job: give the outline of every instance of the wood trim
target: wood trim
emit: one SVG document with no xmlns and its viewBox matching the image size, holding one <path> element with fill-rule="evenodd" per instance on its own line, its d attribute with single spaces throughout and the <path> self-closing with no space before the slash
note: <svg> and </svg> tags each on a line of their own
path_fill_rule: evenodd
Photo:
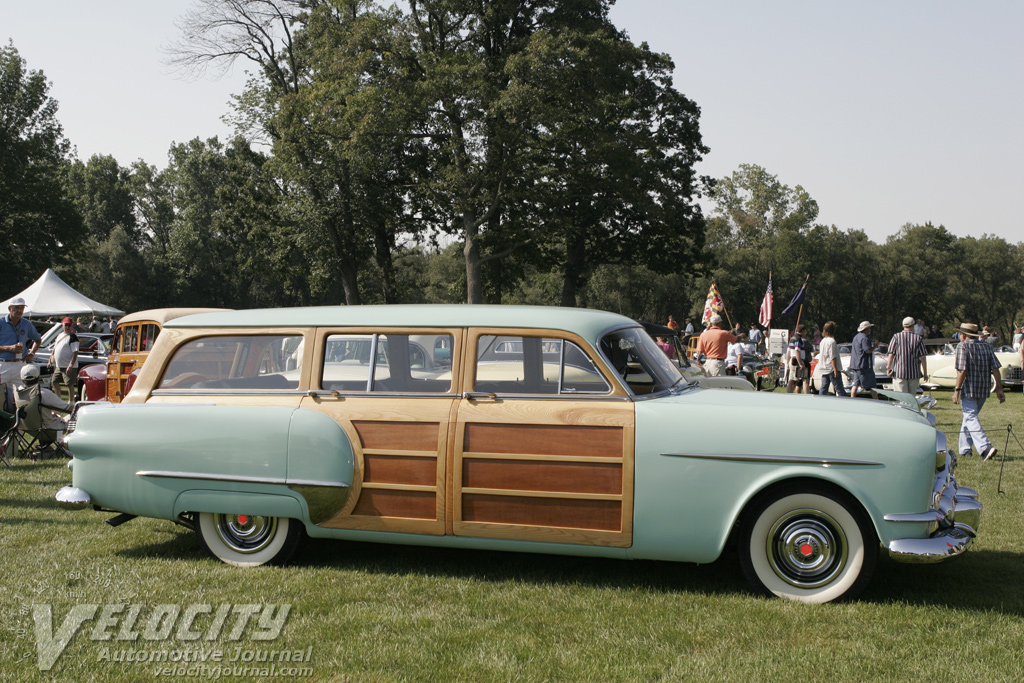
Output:
<svg viewBox="0 0 1024 683">
<path fill-rule="evenodd" d="M 434 458 L 369 454 L 364 452 L 364 486 L 384 484 L 392 485 L 398 484 L 428 486 L 435 490 L 437 483 L 437 464 Z"/>
<path fill-rule="evenodd" d="M 404 491 L 423 492 L 436 493 L 436 487 L 432 485 L 400 484 L 398 483 L 376 483 L 363 481 L 363 488 L 367 489 L 371 489 L 395 491 Z"/>
<path fill-rule="evenodd" d="M 439 422 L 365 420 L 355 419 L 352 423 L 360 437 L 361 446 L 365 449 L 376 449 L 391 452 L 395 450 L 412 451 L 426 451 L 436 453 L 439 439 Z"/>
<path fill-rule="evenodd" d="M 623 445 L 622 427 L 572 425 L 569 429 L 566 425 L 508 424 L 493 424 L 467 423 L 463 449 L 471 452 L 486 451 L 513 454 L 579 456 L 621 458 Z"/>
<path fill-rule="evenodd" d="M 377 449 L 371 449 L 367 448 L 363 450 L 364 455 L 384 455 L 405 457 L 414 458 L 428 458 L 433 459 L 437 458 L 437 453 L 435 450 L 427 451 L 413 451 L 381 448 Z"/>
<path fill-rule="evenodd" d="M 484 522 L 532 527 L 551 527 L 621 532 L 622 504 L 617 500 L 573 499 L 563 497 L 542 498 L 517 495 L 499 495 L 463 493 L 462 498 L 463 519 L 467 522 Z"/>
<path fill-rule="evenodd" d="M 535 492 L 539 495 L 546 495 L 550 492 L 558 492 L 562 495 L 569 494 L 614 496 L 620 500 L 622 496 L 622 462 L 598 463 L 525 461 L 478 459 L 463 459 L 463 492 L 503 491 Z"/>
<path fill-rule="evenodd" d="M 463 460 L 474 459 L 506 460 L 513 461 L 569 462 L 582 463 L 622 463 L 624 458 L 571 456 L 555 455 L 542 455 L 511 453 L 471 452 L 466 452 L 462 454 Z"/>
<path fill-rule="evenodd" d="M 588 500 L 621 501 L 623 497 L 619 494 L 611 494 L 568 491 L 546 491 L 474 487 L 463 487 L 462 492 L 466 494 L 500 496 L 513 496 L 519 498 L 546 498 L 566 500 Z"/>
<path fill-rule="evenodd" d="M 434 491 L 376 489 L 365 486 L 352 514 L 356 516 L 409 518 L 436 521 L 436 497 Z"/>
<path fill-rule="evenodd" d="M 525 540 L 542 542 L 587 545 L 606 547 L 629 547 L 633 544 L 631 538 L 619 532 L 607 532 L 595 530 L 572 529 L 555 527 L 534 528 L 503 524 L 495 524 L 484 522 L 460 522 L 455 525 L 458 535 L 470 537 L 483 537 L 507 540 Z"/>
</svg>

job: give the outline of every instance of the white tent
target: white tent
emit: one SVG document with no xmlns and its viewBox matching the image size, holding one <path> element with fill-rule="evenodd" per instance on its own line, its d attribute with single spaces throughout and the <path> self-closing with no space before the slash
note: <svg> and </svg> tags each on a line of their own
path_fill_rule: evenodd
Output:
<svg viewBox="0 0 1024 683">
<path fill-rule="evenodd" d="M 48 269 L 38 280 L 18 295 L 26 301 L 25 315 L 36 317 L 56 315 L 94 314 L 109 316 L 122 316 L 124 311 L 99 303 L 84 296 L 65 283 L 52 269 Z M 0 315 L 5 315 L 12 297 L 0 304 Z"/>
</svg>

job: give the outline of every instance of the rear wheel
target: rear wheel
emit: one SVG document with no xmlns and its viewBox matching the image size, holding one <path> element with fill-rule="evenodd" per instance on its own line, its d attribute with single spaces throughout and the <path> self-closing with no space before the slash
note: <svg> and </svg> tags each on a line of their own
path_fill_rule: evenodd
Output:
<svg viewBox="0 0 1024 683">
<path fill-rule="evenodd" d="M 200 546 L 216 558 L 230 565 L 241 567 L 251 567 L 267 564 L 284 564 L 291 560 L 301 548 L 306 538 L 305 530 L 301 523 L 294 519 L 238 514 L 198 513 L 195 529 Z"/>
<path fill-rule="evenodd" d="M 870 581 L 877 560 L 878 544 L 874 531 L 857 503 L 846 494 L 823 487 L 805 486 L 788 486 L 768 491 L 755 499 L 740 525 L 740 562 L 745 576 L 756 591 L 808 603 L 820 603 L 856 597 Z"/>
</svg>

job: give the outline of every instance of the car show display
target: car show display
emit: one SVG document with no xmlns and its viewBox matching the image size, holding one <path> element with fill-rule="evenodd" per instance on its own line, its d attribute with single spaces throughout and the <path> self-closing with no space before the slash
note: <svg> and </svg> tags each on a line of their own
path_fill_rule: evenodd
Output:
<svg viewBox="0 0 1024 683">
<path fill-rule="evenodd" d="M 856 596 L 870 581 L 881 551 L 906 562 L 939 562 L 968 550 L 980 525 L 978 494 L 955 480 L 956 458 L 930 416 L 909 396 L 883 391 L 892 401 L 831 401 L 814 397 L 716 389 L 692 383 L 639 323 L 616 314 L 584 309 L 505 306 L 419 306 L 326 307 L 212 312 L 166 319 L 134 384 L 121 401 L 79 404 L 65 442 L 73 456 L 73 483 L 55 496 L 61 507 L 116 514 L 115 524 L 139 516 L 170 520 L 193 529 L 201 546 L 223 562 L 242 567 L 288 562 L 308 537 L 451 547 L 702 563 L 715 561 L 734 538 L 743 573 L 758 592 L 814 603 Z M 744 430 L 728 427 L 740 417 Z"/>
</svg>

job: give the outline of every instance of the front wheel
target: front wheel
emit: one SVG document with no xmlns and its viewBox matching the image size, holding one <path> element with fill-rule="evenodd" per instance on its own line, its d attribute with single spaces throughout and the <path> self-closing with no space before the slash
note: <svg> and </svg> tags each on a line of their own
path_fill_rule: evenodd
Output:
<svg viewBox="0 0 1024 683">
<path fill-rule="evenodd" d="M 292 519 L 239 514 L 198 513 L 195 529 L 199 544 L 214 557 L 230 565 L 241 567 L 253 567 L 265 564 L 285 564 L 294 557 L 304 543 L 306 537 L 304 528 L 300 522 Z"/>
<path fill-rule="evenodd" d="M 862 592 L 872 577 L 878 554 L 878 544 L 873 530 L 856 502 L 847 495 L 821 487 L 791 487 L 767 491 L 756 499 L 740 524 L 740 560 L 743 573 L 756 591 L 808 603 L 823 603 L 839 599 L 852 599 Z"/>
</svg>

